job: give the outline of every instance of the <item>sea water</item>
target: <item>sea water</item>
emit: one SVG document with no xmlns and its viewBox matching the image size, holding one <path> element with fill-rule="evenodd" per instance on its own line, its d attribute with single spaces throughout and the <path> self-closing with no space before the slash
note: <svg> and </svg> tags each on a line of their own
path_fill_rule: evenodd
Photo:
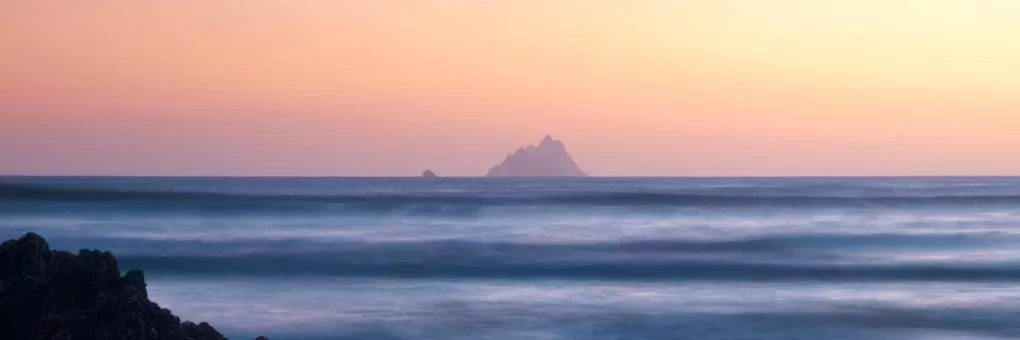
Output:
<svg viewBox="0 0 1020 340">
<path fill-rule="evenodd" d="M 991 339 L 1020 337 L 1020 178 L 758 178 L 692 179 L 668 178 L 510 179 L 254 178 L 82 178 L 0 177 L 0 238 L 9 239 L 30 231 L 44 235 L 56 249 L 98 248 L 113 251 L 124 268 L 144 269 L 152 299 L 186 320 L 208 321 L 232 339 L 249 339 L 262 334 L 274 339 Z"/>
</svg>

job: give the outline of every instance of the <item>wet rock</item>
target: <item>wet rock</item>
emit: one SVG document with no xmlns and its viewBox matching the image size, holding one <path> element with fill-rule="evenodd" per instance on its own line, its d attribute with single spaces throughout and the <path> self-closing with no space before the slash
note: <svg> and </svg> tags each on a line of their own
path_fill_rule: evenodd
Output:
<svg viewBox="0 0 1020 340">
<path fill-rule="evenodd" d="M 48 339 L 53 340 L 76 339 L 118 340 L 122 339 L 155 340 L 225 340 L 224 336 L 207 323 L 182 322 L 168 310 L 149 300 L 143 271 L 131 270 L 122 277 L 115 257 L 111 253 L 83 249 L 76 254 L 51 250 L 45 239 L 35 233 L 29 233 L 20 238 L 0 243 L 0 340 L 25 340 Z"/>
<path fill-rule="evenodd" d="M 131 287 L 135 288 L 139 295 L 147 299 L 147 284 L 145 283 L 144 274 L 141 270 L 129 270 L 121 280 L 121 287 Z"/>
<path fill-rule="evenodd" d="M 4 265 L 4 275 L 10 275 L 17 274 L 23 276 L 38 276 L 42 275 L 45 263 L 51 255 L 48 244 L 42 237 L 34 233 L 28 233 L 18 240 L 3 253 L 4 257 L 1 261 Z"/>
</svg>

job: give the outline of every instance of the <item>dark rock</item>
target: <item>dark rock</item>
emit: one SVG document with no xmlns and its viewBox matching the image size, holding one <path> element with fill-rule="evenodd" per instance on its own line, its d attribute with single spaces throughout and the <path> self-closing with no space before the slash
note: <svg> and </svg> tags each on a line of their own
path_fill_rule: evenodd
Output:
<svg viewBox="0 0 1020 340">
<path fill-rule="evenodd" d="M 143 271 L 131 270 L 122 277 L 115 257 L 108 252 L 81 250 L 77 255 L 61 251 L 52 251 L 45 239 L 35 233 L 29 233 L 17 240 L 8 240 L 0 244 L 0 340 L 25 340 L 48 339 L 52 340 L 79 339 L 116 340 L 125 339 L 152 340 L 226 340 L 224 336 L 207 323 L 182 322 L 168 310 L 149 300 Z"/>
<path fill-rule="evenodd" d="M 5 252 L 3 260 L 0 260 L 4 265 L 4 275 L 19 274 L 23 276 L 41 276 L 45 263 L 51 255 L 48 243 L 40 236 L 34 233 L 28 233 L 18 240 L 9 250 Z"/>
<path fill-rule="evenodd" d="M 122 287 L 131 287 L 135 288 L 142 297 L 147 298 L 147 284 L 145 283 L 144 274 L 141 270 L 129 270 L 120 281 Z"/>
</svg>

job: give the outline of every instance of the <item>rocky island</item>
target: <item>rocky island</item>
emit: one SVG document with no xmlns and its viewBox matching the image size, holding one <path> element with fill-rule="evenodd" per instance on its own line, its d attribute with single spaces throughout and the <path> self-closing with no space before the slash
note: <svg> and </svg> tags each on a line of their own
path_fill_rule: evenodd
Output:
<svg viewBox="0 0 1020 340">
<path fill-rule="evenodd" d="M 550 136 L 546 136 L 538 146 L 532 146 L 522 147 L 512 154 L 508 155 L 504 161 L 490 170 L 485 177 L 587 177 L 588 175 L 580 169 L 568 153 L 563 142 L 554 139 Z"/>
</svg>

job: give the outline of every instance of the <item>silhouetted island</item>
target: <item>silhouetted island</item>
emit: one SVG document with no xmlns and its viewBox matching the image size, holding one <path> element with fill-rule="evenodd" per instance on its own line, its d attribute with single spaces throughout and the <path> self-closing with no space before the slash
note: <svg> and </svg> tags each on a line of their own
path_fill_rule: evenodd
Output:
<svg viewBox="0 0 1020 340">
<path fill-rule="evenodd" d="M 131 270 L 121 276 L 117 261 L 111 253 L 84 249 L 76 255 L 68 252 L 51 250 L 46 240 L 34 233 L 29 233 L 16 240 L 8 240 L 0 244 L 0 339 L 8 340 L 63 339 L 89 339 L 108 340 L 133 339 L 156 340 L 226 340 L 224 336 L 207 323 L 183 322 L 170 311 L 149 300 L 144 276 L 141 270 Z"/>
<path fill-rule="evenodd" d="M 587 177 L 586 173 L 579 169 L 561 141 L 555 140 L 550 136 L 546 136 L 537 147 L 533 146 L 523 147 L 511 154 L 500 164 L 492 168 L 485 177 Z"/>
<path fill-rule="evenodd" d="M 423 178 L 438 178 L 439 176 L 432 171 L 430 170 L 425 170 L 421 176 Z"/>
</svg>

